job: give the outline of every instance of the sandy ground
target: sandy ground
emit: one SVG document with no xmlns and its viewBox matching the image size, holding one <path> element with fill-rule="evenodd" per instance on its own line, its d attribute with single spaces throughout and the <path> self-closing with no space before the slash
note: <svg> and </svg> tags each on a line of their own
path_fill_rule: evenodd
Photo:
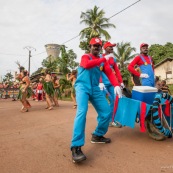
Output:
<svg viewBox="0 0 173 173">
<path fill-rule="evenodd" d="M 60 101 L 59 100 L 60 106 L 51 111 L 45 110 L 45 102 L 39 102 L 31 101 L 32 107 L 30 111 L 26 113 L 19 112 L 21 105 L 19 101 L 4 100 L 0 100 L 0 173 L 80 173 L 94 173 L 146 173 L 173 172 L 173 139 L 169 139 L 160 142 L 153 140 L 145 133 L 141 133 L 139 130 L 139 124 L 136 125 L 135 129 L 131 129 L 127 127 L 119 129 L 110 127 L 106 136 L 112 138 L 112 143 L 108 144 L 91 144 L 90 141 L 92 132 L 96 125 L 96 113 L 91 104 L 89 105 L 89 109 L 87 117 L 86 132 L 86 143 L 82 150 L 87 155 L 87 160 L 79 164 L 73 164 L 71 157 L 70 144 L 74 119 L 75 115 L 75 111 L 72 107 L 72 102 Z"/>
</svg>

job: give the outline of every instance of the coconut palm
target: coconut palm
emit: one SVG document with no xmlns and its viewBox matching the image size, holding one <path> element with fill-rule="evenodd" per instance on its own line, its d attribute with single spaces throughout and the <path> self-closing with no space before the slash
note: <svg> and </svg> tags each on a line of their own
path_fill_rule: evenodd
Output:
<svg viewBox="0 0 173 173">
<path fill-rule="evenodd" d="M 109 22 L 109 18 L 105 18 L 105 12 L 102 10 L 99 11 L 99 7 L 95 6 L 93 7 L 95 8 L 87 10 L 86 12 L 82 12 L 80 18 L 82 19 L 80 23 L 82 24 L 83 23 L 89 27 L 83 29 L 80 33 L 81 39 L 89 37 L 88 39 L 91 39 L 93 37 L 99 37 L 104 36 L 106 40 L 109 40 L 111 37 L 107 31 L 104 29 L 107 29 L 111 27 L 115 28 L 115 25 L 110 23 Z"/>
<path fill-rule="evenodd" d="M 131 60 L 135 56 L 138 54 L 132 54 L 133 51 L 136 51 L 136 48 L 132 47 L 131 46 L 130 42 L 125 42 L 127 43 L 120 42 L 122 43 L 118 43 L 116 47 L 117 48 L 117 52 L 114 52 L 114 54 L 116 58 L 118 63 L 120 64 L 120 68 L 123 69 L 126 67 L 125 62 L 128 62 L 126 61 Z"/>
</svg>

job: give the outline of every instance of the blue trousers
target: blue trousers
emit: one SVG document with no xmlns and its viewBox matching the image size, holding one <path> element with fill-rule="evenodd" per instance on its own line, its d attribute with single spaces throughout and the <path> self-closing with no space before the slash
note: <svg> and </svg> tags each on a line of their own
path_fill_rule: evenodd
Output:
<svg viewBox="0 0 173 173">
<path fill-rule="evenodd" d="M 106 94 L 108 94 L 108 98 L 110 103 L 109 103 L 111 111 L 109 122 L 112 122 L 112 118 L 114 107 L 115 94 L 114 93 L 114 87 L 112 85 L 109 85 L 105 86 L 107 91 L 105 93 L 104 89 L 103 91 L 105 95 L 106 98 Z"/>
<path fill-rule="evenodd" d="M 94 135 L 101 136 L 105 135 L 108 129 L 110 116 L 111 114 L 110 106 L 109 106 L 107 101 L 105 97 L 98 86 L 93 88 L 91 93 L 86 92 L 85 88 L 76 87 L 76 93 L 77 109 L 76 116 L 74 122 L 73 134 L 72 138 L 71 147 L 79 146 L 83 146 L 85 142 L 85 130 L 86 118 L 88 107 L 88 101 L 90 101 L 94 107 L 98 114 L 97 119 L 98 124 L 94 132 L 93 133 Z"/>
</svg>

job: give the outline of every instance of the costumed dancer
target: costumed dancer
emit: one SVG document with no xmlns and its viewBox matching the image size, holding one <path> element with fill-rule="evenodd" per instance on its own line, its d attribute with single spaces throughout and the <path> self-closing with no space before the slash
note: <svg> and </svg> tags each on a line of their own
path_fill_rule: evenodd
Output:
<svg viewBox="0 0 173 173">
<path fill-rule="evenodd" d="M 55 105 L 55 106 L 59 107 L 58 99 L 59 89 L 60 86 L 59 81 L 56 75 L 55 77 L 54 75 L 53 80 L 54 92 L 53 101 Z"/>
<path fill-rule="evenodd" d="M 153 87 L 155 86 L 154 71 L 153 61 L 151 56 L 148 56 L 148 44 L 144 43 L 143 42 L 140 46 L 140 55 L 136 56 L 133 61 L 129 64 L 128 69 L 132 74 L 137 76 L 141 78 L 142 86 L 149 86 Z M 140 69 L 141 73 L 135 70 L 135 65 L 138 65 Z"/>
<path fill-rule="evenodd" d="M 24 69 L 25 70 L 23 66 L 20 66 L 19 69 L 19 75 L 16 71 L 15 74 L 15 79 L 19 81 L 19 83 L 22 79 Z"/>
<path fill-rule="evenodd" d="M 131 73 L 141 78 L 142 80 L 142 86 L 146 86 L 157 87 L 158 89 L 158 94 L 156 94 L 153 104 L 153 108 L 152 113 L 153 122 L 152 122 L 160 132 L 166 136 L 170 137 L 172 136 L 171 132 L 167 129 L 163 128 L 162 124 L 161 126 L 160 117 L 158 116 L 159 112 L 158 114 L 160 107 L 159 109 L 160 104 L 165 104 L 162 99 L 165 97 L 161 90 L 160 91 L 160 86 L 156 86 L 154 72 L 153 60 L 152 59 L 149 55 L 148 57 L 148 44 L 144 43 L 143 42 L 140 46 L 140 55 L 136 56 L 133 61 L 129 64 L 128 69 Z M 137 65 L 140 67 L 141 75 L 139 72 L 135 71 L 134 66 Z M 167 98 L 169 100 L 171 98 L 168 93 L 166 96 Z M 170 103 L 167 104 L 170 105 Z M 171 102 L 172 104 L 172 101 Z M 153 134 L 153 131 L 152 132 Z"/>
<path fill-rule="evenodd" d="M 36 92 L 36 96 L 37 100 L 35 101 L 43 101 L 43 89 L 42 78 L 40 78 L 38 84 L 37 85 Z"/>
<path fill-rule="evenodd" d="M 22 107 L 21 112 L 28 112 L 28 108 L 32 107 L 31 106 L 28 100 L 26 99 L 29 98 L 33 93 L 33 92 L 31 88 L 29 87 L 30 85 L 30 80 L 28 76 L 28 72 L 25 70 L 20 73 L 22 78 L 21 79 L 19 91 L 18 100 L 19 98 L 23 106 Z"/>
<path fill-rule="evenodd" d="M 47 107 L 45 109 L 51 110 L 53 109 L 51 100 L 54 96 L 54 89 L 51 77 L 51 71 L 50 73 L 49 69 L 46 69 L 45 73 L 45 77 L 43 82 L 43 86 L 45 93 L 46 101 L 47 103 Z"/>
<path fill-rule="evenodd" d="M 82 56 L 75 84 L 77 108 L 76 116 L 74 120 L 74 124 L 73 133 L 71 144 L 72 158 L 74 162 L 80 162 L 86 159 L 86 157 L 83 153 L 81 149 L 85 142 L 85 131 L 86 117 L 88 109 L 88 101 L 90 101 L 96 110 L 98 114 L 97 119 L 98 124 L 95 130 L 92 134 L 91 143 L 110 143 L 112 139 L 104 137 L 108 129 L 110 116 L 112 111 L 105 97 L 101 91 L 99 87 L 99 82 L 101 74 L 102 69 L 106 74 L 114 87 L 114 92 L 120 97 L 122 97 L 122 92 L 120 88 L 119 84 L 108 63 L 104 57 L 100 58 L 99 54 L 101 50 L 102 46 L 102 41 L 98 38 L 92 38 L 90 41 L 90 54 L 86 54 Z M 105 66 L 100 67 L 103 62 Z"/>
<path fill-rule="evenodd" d="M 104 72 L 103 73 L 102 71 L 99 85 L 100 89 L 105 93 L 105 97 L 108 91 L 109 95 L 109 98 L 110 106 L 112 111 L 112 115 L 110 117 L 110 121 L 109 125 L 110 127 L 114 127 L 121 128 L 122 126 L 119 122 L 115 121 L 115 123 L 113 119 L 112 120 L 113 115 L 114 105 L 115 96 L 114 91 L 114 87 L 110 82 L 108 78 Z M 113 47 L 117 46 L 116 45 L 109 42 L 106 42 L 103 47 L 105 51 L 106 52 L 102 55 L 100 55 L 106 58 L 108 63 L 113 71 L 119 83 L 123 90 L 124 86 L 125 87 L 123 83 L 122 77 L 119 69 L 118 68 L 116 61 L 116 59 L 113 54 Z M 107 90 L 107 92 L 105 92 L 103 91 Z"/>
<path fill-rule="evenodd" d="M 74 110 L 75 109 L 77 108 L 76 99 L 75 93 L 75 89 L 74 85 L 76 80 L 77 75 L 77 71 L 75 70 L 73 70 L 72 73 L 67 74 L 66 77 L 69 82 L 70 80 L 72 84 L 71 93 L 71 97 L 74 105 L 73 106 Z"/>
<path fill-rule="evenodd" d="M 33 100 L 37 100 L 37 83 L 35 82 L 30 84 L 32 85 L 31 86 L 33 91 L 32 98 Z"/>
<path fill-rule="evenodd" d="M 141 84 L 140 77 L 133 74 L 131 74 L 131 81 L 134 86 L 141 86 Z M 136 71 L 140 73 L 140 69 L 136 64 L 134 67 Z"/>
</svg>

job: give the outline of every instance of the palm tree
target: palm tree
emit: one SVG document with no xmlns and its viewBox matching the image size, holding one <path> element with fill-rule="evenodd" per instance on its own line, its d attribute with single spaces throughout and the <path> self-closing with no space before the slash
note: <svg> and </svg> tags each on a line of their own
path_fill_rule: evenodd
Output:
<svg viewBox="0 0 173 173">
<path fill-rule="evenodd" d="M 110 23 L 109 22 L 109 18 L 104 18 L 105 12 L 102 10 L 99 11 L 99 7 L 95 6 L 93 7 L 95 8 L 87 10 L 86 12 L 82 12 L 80 18 L 82 19 L 80 23 L 82 24 L 83 23 L 87 25 L 88 27 L 83 29 L 80 33 L 81 39 L 86 38 L 91 39 L 93 37 L 99 37 L 104 36 L 106 40 L 109 40 L 111 37 L 107 31 L 105 29 L 112 27 L 115 28 L 115 25 Z"/>
<path fill-rule="evenodd" d="M 137 54 L 132 54 L 133 51 L 136 51 L 136 48 L 132 47 L 131 46 L 130 42 L 125 42 L 127 43 L 120 42 L 122 43 L 118 43 L 116 47 L 117 48 L 117 52 L 114 52 L 115 58 L 116 56 L 117 61 L 120 65 L 120 67 L 122 70 L 126 67 L 125 62 L 135 57 Z"/>
</svg>

